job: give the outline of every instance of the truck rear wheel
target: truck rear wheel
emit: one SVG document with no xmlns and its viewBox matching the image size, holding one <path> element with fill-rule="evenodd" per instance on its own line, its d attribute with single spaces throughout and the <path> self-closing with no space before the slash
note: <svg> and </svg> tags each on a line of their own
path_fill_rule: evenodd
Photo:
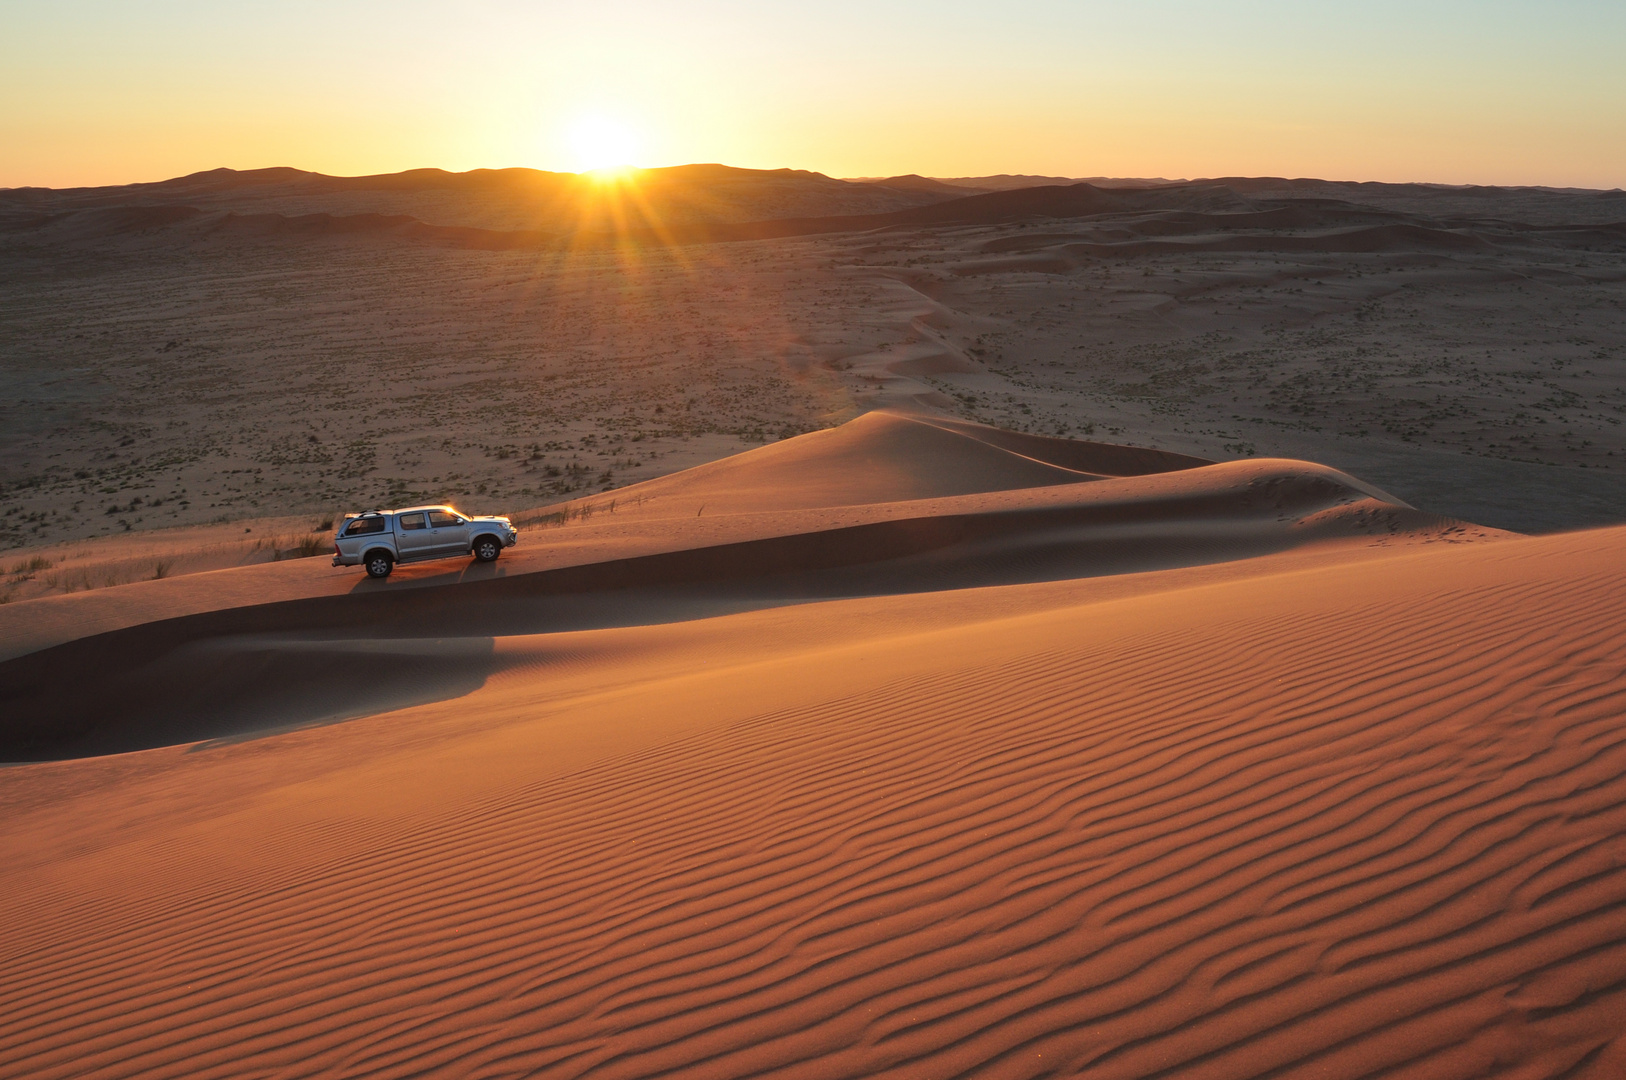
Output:
<svg viewBox="0 0 1626 1080">
<path fill-rule="evenodd" d="M 494 537 L 482 536 L 476 540 L 473 546 L 473 553 L 478 560 L 484 562 L 493 562 L 498 558 L 501 552 L 502 546 Z"/>
<path fill-rule="evenodd" d="M 368 576 L 377 579 L 387 578 L 393 570 L 393 559 L 387 552 L 376 551 L 368 554 L 365 561 L 365 566 Z"/>
</svg>

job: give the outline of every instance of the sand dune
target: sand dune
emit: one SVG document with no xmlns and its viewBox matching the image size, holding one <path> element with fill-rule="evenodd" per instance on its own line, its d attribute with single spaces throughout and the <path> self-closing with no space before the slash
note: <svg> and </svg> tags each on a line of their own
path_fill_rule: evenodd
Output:
<svg viewBox="0 0 1626 1080">
<path fill-rule="evenodd" d="M 798 169 L 756 170 L 699 164 L 635 171 L 635 184 L 607 185 L 587 176 L 516 168 L 452 173 L 437 169 L 417 169 L 395 174 L 344 177 L 280 168 L 241 171 L 220 169 L 155 183 L 98 188 L 0 190 L 0 231 L 36 229 L 64 216 L 104 222 L 107 208 L 191 208 L 200 214 L 290 218 L 406 216 L 428 225 L 491 231 L 600 232 L 627 225 L 735 222 L 781 218 L 888 212 L 963 195 L 961 188 L 851 183 Z"/>
<path fill-rule="evenodd" d="M 693 621 L 575 632 L 482 634 L 429 616 L 409 632 L 271 634 L 264 646 L 370 668 L 423 699 L 333 726 L 5 771 L 0 1072 L 20 1076 L 459 1075 L 941 1076 L 1615 1076 L 1626 1059 L 1621 847 L 1626 776 L 1619 720 L 1626 697 L 1622 529 L 1541 538 L 1383 547 L 1346 543 L 1192 569 L 807 603 Z M 1123 480 L 1077 481 L 1065 493 L 1203 477 L 1202 467 Z M 451 587 L 395 590 L 395 597 L 455 596 Z"/>
<path fill-rule="evenodd" d="M 1261 461 L 1220 465 L 1158 450 L 1043 437 L 928 415 L 877 411 L 846 424 L 599 496 L 518 513 L 528 543 L 508 553 L 499 568 L 401 567 L 388 588 L 430 586 L 666 553 L 711 550 L 747 542 L 784 550 L 779 562 L 806 569 L 809 556 L 791 549 L 816 541 L 826 559 L 853 565 L 958 544 L 956 529 L 1004 532 L 1024 543 L 1029 521 L 1140 523 L 1173 539 L 1189 535 L 1191 556 L 1201 562 L 1235 555 L 1204 523 L 1250 532 L 1248 543 L 1295 544 L 1304 526 L 1361 532 L 1378 526 L 1413 533 L 1453 527 L 1347 475 L 1305 462 Z M 270 560 L 268 547 L 296 521 L 261 521 L 263 541 L 218 525 L 108 538 L 48 551 L 82 576 L 165 562 L 172 575 L 115 589 L 51 595 L 27 606 L 0 605 L 0 660 L 139 623 L 280 600 L 347 594 L 357 585 L 353 574 L 318 572 L 319 563 Z M 1069 573 L 1101 572 L 1149 553 L 1128 543 L 1097 570 L 1071 556 Z M 729 565 L 726 575 L 738 581 L 744 568 Z M 177 555 L 192 541 L 192 562 Z M 884 546 L 865 538 L 887 536 Z"/>
<path fill-rule="evenodd" d="M 715 514 L 817 508 L 912 500 L 1056 485 L 1104 478 L 1142 475 L 1212 464 L 1202 459 L 1155 450 L 1023 434 L 931 415 L 875 411 L 835 429 L 812 434 L 625 489 L 617 500 L 671 499 L 704 502 Z"/>
<path fill-rule="evenodd" d="M 399 658 L 390 647 L 334 656 L 326 643 L 335 635 L 496 637 L 619 625 L 666 623 L 726 612 L 834 597 L 939 590 L 1097 576 L 1247 558 L 1309 545 L 1496 535 L 1421 512 L 1345 474 L 1304 462 L 1262 461 L 1216 464 L 1152 450 L 1052 439 L 930 418 L 875 412 L 836 430 L 813 434 L 632 487 L 582 505 L 576 525 L 535 531 L 496 568 L 427 563 L 380 584 L 314 559 L 191 575 L 11 605 L 0 612 L 9 660 L 0 664 L 0 753 L 13 759 L 103 754 L 376 712 L 407 700 L 465 692 L 471 660 L 460 650 L 445 682 L 429 675 L 416 645 Z"/>
</svg>

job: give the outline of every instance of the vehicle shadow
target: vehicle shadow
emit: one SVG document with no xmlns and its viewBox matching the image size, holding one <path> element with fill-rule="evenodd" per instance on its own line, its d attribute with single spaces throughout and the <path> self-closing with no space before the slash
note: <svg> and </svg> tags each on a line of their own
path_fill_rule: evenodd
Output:
<svg viewBox="0 0 1626 1080">
<path fill-rule="evenodd" d="M 387 592 L 406 588 L 497 580 L 508 576 L 507 568 L 498 563 L 484 563 L 474 560 L 464 563 L 449 560 L 439 563 L 430 563 L 397 567 L 387 579 L 374 579 L 359 571 L 360 577 L 348 592 L 355 595 Z"/>
</svg>

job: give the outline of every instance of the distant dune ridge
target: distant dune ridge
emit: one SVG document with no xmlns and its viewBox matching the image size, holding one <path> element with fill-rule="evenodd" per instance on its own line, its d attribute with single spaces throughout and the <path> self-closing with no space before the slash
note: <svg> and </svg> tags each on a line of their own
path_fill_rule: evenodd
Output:
<svg viewBox="0 0 1626 1080">
<path fill-rule="evenodd" d="M 284 168 L 238 171 L 220 169 L 160 182 L 98 189 L 0 189 L 0 235 L 27 242 L 82 241 L 134 233 L 172 233 L 177 240 L 246 233 L 316 236 L 361 233 L 392 234 L 454 247 L 501 248 L 608 242 L 689 243 L 758 239 L 927 225 L 969 225 L 1113 215 L 1148 215 L 1136 228 L 1229 234 L 1203 243 L 1105 242 L 1074 245 L 1075 253 L 1130 256 L 1166 251 L 1296 251 L 1357 252 L 1556 242 L 1571 247 L 1626 248 L 1626 192 L 1366 184 L 1260 178 L 1178 181 L 1002 176 L 940 180 L 914 175 L 846 181 L 800 170 L 745 170 L 715 164 L 637 171 L 627 182 L 603 184 L 587 176 L 515 168 L 452 173 L 430 168 L 377 176 L 337 177 Z M 1562 212 L 1569 228 L 1472 219 L 1461 212 L 1485 194 L 1505 200 L 1511 191 L 1543 218 Z M 1407 210 L 1359 206 L 1387 199 L 1436 201 L 1450 215 L 1442 223 Z M 1310 235 L 1280 236 L 1282 229 L 1312 230 Z M 1345 229 L 1357 217 L 1366 228 Z"/>
<path fill-rule="evenodd" d="M 462 173 L 423 169 L 377 176 L 337 177 L 283 168 L 242 171 L 220 169 L 155 183 L 91 189 L 15 189 L 0 192 L 4 225 L 38 226 L 60 215 L 119 206 L 191 206 L 205 213 L 273 214 L 295 217 L 321 212 L 341 217 L 361 211 L 410 216 L 430 225 L 582 232 L 612 231 L 618 223 L 688 225 L 798 216 L 887 212 L 963 193 L 950 187 L 945 195 L 846 182 L 799 170 L 745 170 L 716 164 L 638 171 L 635 184 L 603 184 L 589 176 L 524 169 L 478 170 Z"/>
<path fill-rule="evenodd" d="M 44 760 L 0 770 L 7 827 L 0 835 L 0 1073 L 9 1076 L 793 1076 L 1614 1077 L 1626 1066 L 1626 628 L 1625 529 L 1525 538 L 1423 513 L 1346 474 L 1307 462 L 1203 460 L 888 411 L 574 504 L 565 524 L 532 524 L 495 569 L 431 563 L 376 584 L 312 559 L 175 578 L 0 607 L 6 754 Z"/>
</svg>

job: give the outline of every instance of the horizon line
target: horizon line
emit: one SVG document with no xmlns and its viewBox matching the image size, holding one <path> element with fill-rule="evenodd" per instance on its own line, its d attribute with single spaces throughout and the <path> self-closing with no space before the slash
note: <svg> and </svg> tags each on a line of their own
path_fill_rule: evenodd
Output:
<svg viewBox="0 0 1626 1080">
<path fill-rule="evenodd" d="M 799 173 L 847 183 L 875 183 L 914 178 L 947 183 L 1009 178 L 1078 183 L 1112 182 L 1155 186 L 1214 183 L 1236 180 L 1277 180 L 1289 183 L 1312 183 L 1365 186 L 1410 186 L 1463 190 L 1482 189 L 1529 190 L 1607 194 L 1626 191 L 1622 186 L 1599 188 L 1568 185 L 1469 183 L 1416 180 L 1401 181 L 1330 179 L 1324 177 L 1237 173 L 1220 176 L 1177 178 L 1098 175 L 1075 177 L 1039 173 L 1005 172 L 958 176 L 937 176 L 915 172 L 878 176 L 838 176 L 816 170 L 791 167 L 761 168 L 728 165 L 721 162 L 698 161 L 666 166 L 619 166 L 619 170 L 644 173 L 711 167 L 751 173 Z M 33 184 L 0 186 L 0 192 L 37 190 L 68 191 L 157 185 L 217 173 L 247 174 L 285 171 L 329 179 L 356 180 L 403 176 L 412 173 L 438 173 L 449 176 L 467 176 L 477 173 L 523 172 L 580 179 L 610 170 L 602 169 L 578 171 L 544 169 L 531 166 L 479 166 L 462 170 L 431 166 L 419 166 L 388 172 L 346 174 L 325 172 L 288 165 L 242 168 L 223 165 L 151 180 L 135 180 L 118 183 L 84 184 L 61 187 Z"/>
</svg>

